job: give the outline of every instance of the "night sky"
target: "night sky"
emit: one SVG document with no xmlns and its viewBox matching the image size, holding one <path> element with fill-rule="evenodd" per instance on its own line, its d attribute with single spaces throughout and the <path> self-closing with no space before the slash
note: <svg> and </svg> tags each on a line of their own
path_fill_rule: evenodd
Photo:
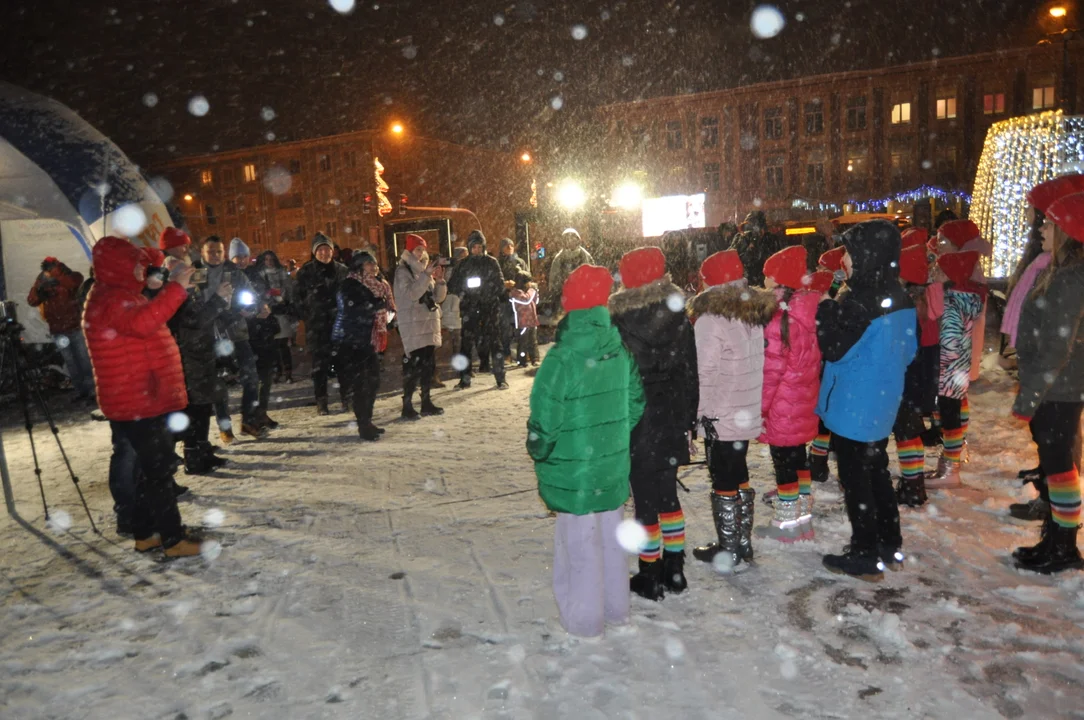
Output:
<svg viewBox="0 0 1084 720">
<path fill-rule="evenodd" d="M 1033 43 L 1042 36 L 1047 3 L 1030 0 L 907 0 L 787 0 L 773 4 L 786 16 L 786 28 L 772 40 L 757 40 L 750 30 L 750 12 L 757 3 L 742 1 L 621 0 L 606 2 L 443 2 L 415 0 L 370 0 L 343 16 L 323 0 L 115 0 L 79 3 L 66 0 L 4 0 L 1 21 L 5 31 L 3 79 L 51 96 L 72 107 L 118 143 L 135 161 L 146 164 L 173 157 L 382 126 L 393 118 L 404 120 L 412 132 L 454 141 L 498 147 L 531 147 L 555 157 L 568 154 L 585 135 L 591 108 L 600 103 L 707 90 L 810 74 L 883 66 Z M 194 95 L 205 95 L 211 107 L 205 117 L 194 117 L 186 108 Z"/>
</svg>

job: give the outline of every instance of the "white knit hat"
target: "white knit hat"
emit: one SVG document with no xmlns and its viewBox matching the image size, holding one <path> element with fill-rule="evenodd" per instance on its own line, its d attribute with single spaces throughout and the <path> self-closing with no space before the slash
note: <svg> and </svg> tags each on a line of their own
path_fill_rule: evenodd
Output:
<svg viewBox="0 0 1084 720">
<path fill-rule="evenodd" d="M 231 261 L 240 256 L 252 256 L 249 247 L 239 238 L 236 237 L 231 240 L 229 248 L 228 256 Z"/>
</svg>

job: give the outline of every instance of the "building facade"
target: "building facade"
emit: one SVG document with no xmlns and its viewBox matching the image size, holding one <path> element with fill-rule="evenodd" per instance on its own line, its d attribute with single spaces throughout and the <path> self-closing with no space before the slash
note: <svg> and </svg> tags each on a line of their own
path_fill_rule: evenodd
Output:
<svg viewBox="0 0 1084 720">
<path fill-rule="evenodd" d="M 214 233 L 227 241 L 238 236 L 250 246 L 254 256 L 264 250 L 273 250 L 284 260 L 307 261 L 315 232 L 323 232 L 342 247 L 373 249 L 383 267 L 394 265 L 396 246 L 386 241 L 385 228 L 400 221 L 413 221 L 432 216 L 449 219 L 453 235 L 463 238 L 480 224 L 494 253 L 500 238 L 513 235 L 515 207 L 526 205 L 531 195 L 529 173 L 514 155 L 456 145 L 401 133 L 365 131 L 309 140 L 273 144 L 176 160 L 154 170 L 171 182 L 174 192 L 172 202 L 184 216 L 189 230 L 197 241 Z M 391 213 L 380 215 L 374 159 L 382 163 Z M 400 195 L 407 196 L 406 211 L 400 214 Z M 417 211 L 417 207 L 447 208 L 447 211 Z"/>
<path fill-rule="evenodd" d="M 1054 44 L 867 71 L 810 77 L 713 92 L 610 105 L 598 111 L 607 128 L 606 151 L 616 183 L 622 177 L 638 177 L 648 197 L 705 193 L 708 226 L 742 218 L 749 209 L 762 208 L 776 221 L 802 218 L 799 208 L 888 197 L 924 186 L 970 192 L 987 130 L 993 122 L 1061 106 L 1072 113 L 1080 91 L 1070 64 L 1068 45 Z"/>
</svg>

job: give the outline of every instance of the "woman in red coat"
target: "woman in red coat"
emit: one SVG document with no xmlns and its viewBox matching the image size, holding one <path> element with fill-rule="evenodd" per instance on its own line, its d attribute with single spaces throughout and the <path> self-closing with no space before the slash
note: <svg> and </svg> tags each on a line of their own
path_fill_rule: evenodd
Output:
<svg viewBox="0 0 1084 720">
<path fill-rule="evenodd" d="M 96 281 L 84 308 L 83 327 L 94 372 L 100 410 L 110 421 L 114 444 L 128 442 L 135 451 L 142 473 L 137 485 L 132 527 L 136 550 L 142 552 L 164 547 L 167 557 L 192 556 L 200 552 L 200 543 L 186 538 L 173 492 L 173 453 L 174 439 L 167 424 L 167 414 L 182 411 L 188 404 L 179 350 L 166 324 L 186 298 L 193 270 L 189 267 L 180 268 L 152 301 L 143 296 L 148 257 L 127 240 L 106 236 L 93 248 L 93 265 Z"/>
</svg>

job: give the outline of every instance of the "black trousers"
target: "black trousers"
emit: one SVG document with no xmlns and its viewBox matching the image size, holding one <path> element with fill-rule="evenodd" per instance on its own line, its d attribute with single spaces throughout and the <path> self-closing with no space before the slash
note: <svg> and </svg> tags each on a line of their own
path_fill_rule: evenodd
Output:
<svg viewBox="0 0 1084 720">
<path fill-rule="evenodd" d="M 421 391 L 421 398 L 423 402 L 429 399 L 436 363 L 436 346 L 427 346 L 415 350 L 403 358 L 403 376 L 404 400 L 410 401 L 416 388 L 420 385 Z"/>
<path fill-rule="evenodd" d="M 905 402 L 901 403 L 893 429 L 894 436 L 897 443 L 920 437 L 926 428 L 921 411 L 916 407 Z"/>
<path fill-rule="evenodd" d="M 181 518 L 173 492 L 173 449 L 175 440 L 167 425 L 165 416 L 125 422 L 110 421 L 115 447 L 128 443 L 135 455 L 137 472 L 132 475 L 136 478 L 131 517 L 133 535 L 136 540 L 146 539 L 156 532 L 160 534 L 164 546 L 169 547 L 184 539 Z"/>
<path fill-rule="evenodd" d="M 879 543 L 891 549 L 899 548 L 902 544 L 899 512 L 888 466 L 887 438 L 873 442 L 861 442 L 835 435 L 839 478 L 844 490 L 846 508 L 852 528 L 851 547 L 859 552 L 875 553 Z"/>
<path fill-rule="evenodd" d="M 189 419 L 189 426 L 183 437 L 185 451 L 196 450 L 204 444 L 209 442 L 210 419 L 213 413 L 213 404 L 190 404 L 185 411 Z"/>
<path fill-rule="evenodd" d="M 749 441 L 731 441 L 715 440 L 708 443 L 706 449 L 709 472 L 712 482 L 712 489 L 717 492 L 736 492 L 741 484 L 748 482 L 749 476 L 747 461 Z"/>
<path fill-rule="evenodd" d="M 677 468 L 652 469 L 644 464 L 634 462 L 630 474 L 630 482 L 634 503 L 636 521 L 645 526 L 657 525 L 659 521 L 659 513 L 675 512 L 681 509 L 677 493 Z"/>
<path fill-rule="evenodd" d="M 1044 402 L 1039 405 L 1029 426 L 1038 450 L 1040 466 L 1045 477 L 1071 471 L 1076 465 L 1078 456 L 1074 448 L 1080 429 L 1080 421 L 1084 402 Z M 1044 499 L 1049 500 L 1045 481 L 1039 489 Z"/>
<path fill-rule="evenodd" d="M 119 525 L 131 526 L 136 509 L 136 489 L 140 481 L 137 476 L 141 473 L 135 451 L 127 437 L 112 429 L 112 454 L 110 460 L 108 482 L 109 488 L 114 501 L 114 510 Z"/>
<path fill-rule="evenodd" d="M 372 423 L 373 410 L 380 383 L 381 364 L 380 357 L 370 343 L 364 347 L 341 346 L 338 353 L 339 381 L 348 394 L 359 428 L 363 428 Z M 404 363 L 404 378 L 406 368 Z"/>
<path fill-rule="evenodd" d="M 255 410 L 255 419 L 259 422 L 268 410 L 278 356 L 277 347 L 273 345 L 256 347 L 256 371 L 258 383 L 257 406 Z"/>
<path fill-rule="evenodd" d="M 777 487 L 792 484 L 797 485 L 799 482 L 798 471 L 809 469 L 806 447 L 804 444 L 795 446 L 770 446 L 770 453 L 773 463 Z"/>
<path fill-rule="evenodd" d="M 463 317 L 461 353 L 467 357 L 469 362 L 474 350 L 477 349 L 480 360 L 484 363 L 484 359 L 488 357 L 492 359 L 491 366 L 494 376 L 498 383 L 505 381 L 505 360 L 500 333 L 500 322 L 498 318 L 471 318 Z M 472 375 L 469 363 L 467 368 L 460 373 L 461 378 L 468 378 Z"/>
<path fill-rule="evenodd" d="M 280 338 L 275 340 L 278 354 L 276 361 L 276 372 L 283 372 L 288 379 L 292 379 L 293 365 L 292 357 L 291 338 Z"/>
<path fill-rule="evenodd" d="M 312 375 L 315 397 L 326 401 L 328 397 L 328 380 L 335 358 L 333 347 L 329 344 L 320 343 L 312 346 Z M 340 382 L 340 395 L 344 389 Z"/>
</svg>

